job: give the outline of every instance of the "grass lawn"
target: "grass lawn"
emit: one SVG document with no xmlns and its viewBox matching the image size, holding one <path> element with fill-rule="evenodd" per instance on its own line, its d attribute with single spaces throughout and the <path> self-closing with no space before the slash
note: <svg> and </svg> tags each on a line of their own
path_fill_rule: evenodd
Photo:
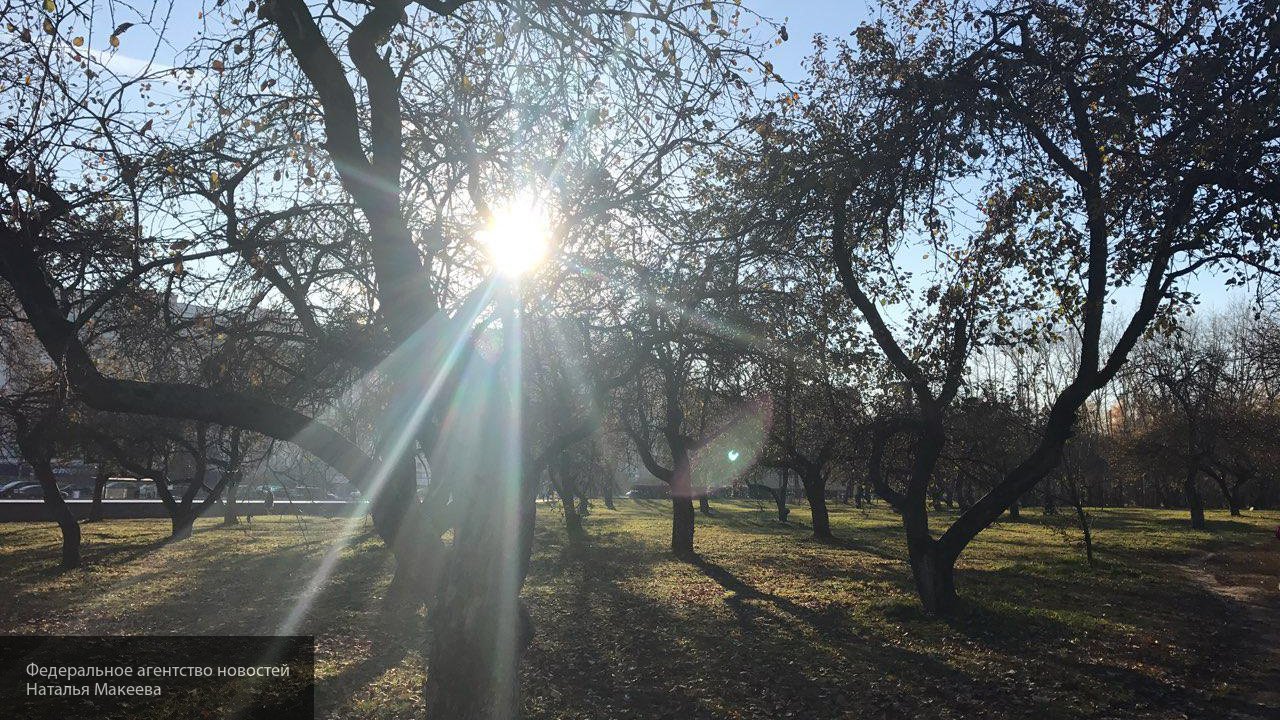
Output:
<svg viewBox="0 0 1280 720">
<path fill-rule="evenodd" d="M 1280 543 L 1272 537 L 1280 512 L 1210 513 L 1210 532 L 1191 532 L 1183 511 L 1095 510 L 1097 567 L 1088 568 L 1070 515 L 1046 519 L 1034 508 L 987 531 L 963 556 L 957 578 L 965 609 L 951 621 L 924 618 L 913 599 L 897 517 L 882 507 L 868 511 L 832 506 L 833 545 L 809 541 L 805 507 L 796 508 L 791 525 L 776 524 L 764 504 L 718 502 L 713 518 L 698 516 L 698 563 L 680 562 L 666 554 L 670 507 L 661 501 L 621 501 L 616 512 L 597 506 L 586 522 L 591 539 L 581 548 L 568 548 L 559 518 L 550 506 L 542 509 L 534 560 L 525 591 L 538 633 L 524 663 L 524 698 L 528 718 L 1083 718 L 1280 718 Z M 296 631 L 317 636 L 317 702 L 324 718 L 418 718 L 422 666 L 417 647 L 421 618 L 397 622 L 380 613 L 380 599 L 389 579 L 389 559 L 366 521 L 346 529 L 339 519 L 260 518 L 232 529 L 202 520 L 192 540 L 166 545 L 167 521 L 117 521 L 85 525 L 85 568 L 58 574 L 56 529 L 53 525 L 0 523 L 0 634 L 259 634 L 289 629 L 291 608 L 304 607 Z M 331 570 L 321 584 L 310 582 L 325 566 Z"/>
</svg>

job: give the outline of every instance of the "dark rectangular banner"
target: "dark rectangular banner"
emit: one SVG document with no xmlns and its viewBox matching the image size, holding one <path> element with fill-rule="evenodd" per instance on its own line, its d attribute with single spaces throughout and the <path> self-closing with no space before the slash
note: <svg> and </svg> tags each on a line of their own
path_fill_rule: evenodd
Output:
<svg viewBox="0 0 1280 720">
<path fill-rule="evenodd" d="M 310 636 L 265 637 L 259 636 L 40 637 L 26 636 L 0 636 L 0 716 L 41 720 L 123 720 L 140 717 L 149 720 L 187 720 L 191 718 L 218 720 L 313 720 L 314 670 L 314 639 Z"/>
</svg>

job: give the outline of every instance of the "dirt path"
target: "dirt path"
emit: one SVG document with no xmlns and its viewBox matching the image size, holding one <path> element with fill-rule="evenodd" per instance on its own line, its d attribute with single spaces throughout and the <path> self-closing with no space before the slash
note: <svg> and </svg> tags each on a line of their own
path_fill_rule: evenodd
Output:
<svg viewBox="0 0 1280 720">
<path fill-rule="evenodd" d="M 1215 668 L 1218 681 L 1230 683 L 1233 703 L 1223 717 L 1280 717 L 1280 543 L 1271 540 L 1258 546 L 1201 553 L 1182 567 L 1195 582 L 1223 601 L 1230 612 L 1239 614 L 1238 622 L 1243 632 L 1235 646 L 1228 651 L 1225 658 L 1230 668 Z"/>
</svg>

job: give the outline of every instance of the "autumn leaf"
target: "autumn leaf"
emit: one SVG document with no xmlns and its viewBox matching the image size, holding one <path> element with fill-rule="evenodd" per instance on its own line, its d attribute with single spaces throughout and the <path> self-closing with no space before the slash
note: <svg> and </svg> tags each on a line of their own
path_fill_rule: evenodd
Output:
<svg viewBox="0 0 1280 720">
<path fill-rule="evenodd" d="M 73 39 L 72 43 L 74 47 L 80 47 L 84 45 L 84 39 L 82 36 L 78 36 Z"/>
<path fill-rule="evenodd" d="M 109 39 L 109 42 L 112 48 L 117 48 L 120 46 L 120 41 L 118 36 L 113 34 Z"/>
<path fill-rule="evenodd" d="M 212 67 L 215 71 L 219 72 L 223 72 L 225 68 L 224 63 L 218 59 L 214 59 L 212 62 Z"/>
</svg>

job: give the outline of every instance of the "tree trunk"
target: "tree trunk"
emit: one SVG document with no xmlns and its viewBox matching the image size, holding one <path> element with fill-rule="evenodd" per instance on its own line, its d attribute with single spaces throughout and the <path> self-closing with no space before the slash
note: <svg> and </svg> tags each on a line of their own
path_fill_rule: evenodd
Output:
<svg viewBox="0 0 1280 720">
<path fill-rule="evenodd" d="M 492 501 L 482 496 L 471 499 L 448 553 L 447 566 L 435 600 L 428 604 L 428 622 L 432 631 L 427 649 L 428 669 L 423 690 L 428 717 L 455 720 L 511 720 L 518 717 L 519 699 L 518 663 L 532 636 L 532 623 L 518 596 L 527 567 L 532 533 L 522 526 L 532 526 L 532 521 L 522 517 L 520 531 L 510 527 L 510 497 Z"/>
<path fill-rule="evenodd" d="M 1015 521 L 1020 520 L 1020 500 L 1014 500 L 1010 505 L 1007 512 L 1010 520 Z"/>
<path fill-rule="evenodd" d="M 170 540 L 175 541 L 187 539 L 192 536 L 195 518 L 193 510 L 188 507 L 180 507 L 176 513 L 171 517 L 171 535 Z"/>
<path fill-rule="evenodd" d="M 676 556 L 686 557 L 694 554 L 693 540 L 694 536 L 695 513 L 693 503 L 693 490 L 690 477 L 690 468 L 687 453 L 676 452 L 676 469 L 670 476 L 669 488 L 672 505 L 672 523 L 671 550 Z"/>
<path fill-rule="evenodd" d="M 78 567 L 81 559 L 80 554 L 81 534 L 78 522 L 63 499 L 57 486 L 55 477 L 48 459 L 43 458 L 28 458 L 28 462 L 32 465 L 36 478 L 41 486 L 45 504 L 52 518 L 60 528 L 62 539 L 61 568 L 68 569 Z"/>
<path fill-rule="evenodd" d="M 908 541 L 909 559 L 917 591 L 925 612 L 930 615 L 941 616 L 950 614 L 955 608 L 958 601 L 954 584 L 954 558 L 942 552 L 937 541 L 926 537 Z"/>
<path fill-rule="evenodd" d="M 830 527 L 829 515 L 825 495 L 825 482 L 820 475 L 806 475 L 801 475 L 801 479 L 811 511 L 813 533 L 813 537 L 818 540 L 829 540 L 833 538 Z"/>
<path fill-rule="evenodd" d="M 699 493 L 699 511 L 705 516 L 711 516 L 712 513 L 707 492 L 705 491 Z"/>
<path fill-rule="evenodd" d="M 1086 554 L 1088 564 L 1093 567 L 1095 563 L 1092 543 L 1091 524 L 1082 504 L 1078 498 L 1075 500 L 1075 507 L 1079 523 L 1082 531 Z"/>
<path fill-rule="evenodd" d="M 787 505 L 786 494 L 782 489 L 776 490 L 772 488 L 768 488 L 771 496 L 774 500 L 777 508 L 777 514 L 779 522 L 787 523 L 790 511 Z"/>
<path fill-rule="evenodd" d="M 108 478 L 107 472 L 104 465 L 100 464 L 98 473 L 95 478 L 92 501 L 88 515 L 85 522 L 98 522 L 103 520 L 103 506 L 102 504 L 104 491 Z"/>
<path fill-rule="evenodd" d="M 412 453 L 406 451 L 395 463 L 395 467 L 382 488 L 373 498 L 370 504 L 370 515 L 378 535 L 385 539 L 395 558 L 393 575 L 385 597 L 385 605 L 394 613 L 414 613 L 422 604 L 433 568 L 434 538 L 425 532 L 425 506 L 417 500 L 415 460 Z"/>
<path fill-rule="evenodd" d="M 79 524 L 62 497 L 51 464 L 51 453 L 44 434 L 49 431 L 46 424 L 47 418 L 39 423 L 34 430 L 29 430 L 25 422 L 18 419 L 18 444 L 20 453 L 32 468 L 35 478 L 41 487 L 44 503 L 52 520 L 58 524 L 62 537 L 61 568 L 68 569 L 78 567 L 81 559 L 80 554 L 81 534 Z"/>
<path fill-rule="evenodd" d="M 1187 470 L 1186 477 L 1184 481 L 1184 491 L 1191 518 L 1191 528 L 1199 530 L 1205 529 L 1205 518 L 1203 501 L 1197 483 L 1197 469 L 1193 467 Z"/>
<path fill-rule="evenodd" d="M 602 490 L 603 494 L 603 500 L 606 508 L 610 510 L 616 510 L 613 499 L 614 493 L 614 488 L 613 479 L 612 477 L 605 480 Z"/>
<path fill-rule="evenodd" d="M 228 483 L 224 490 L 223 517 L 223 526 L 229 526 L 238 524 L 237 506 L 238 488 L 240 480 L 239 473 L 236 473 Z"/>
<path fill-rule="evenodd" d="M 578 495 L 578 514 L 582 517 L 587 517 L 590 513 L 590 508 L 587 496 L 585 495 Z"/>
<path fill-rule="evenodd" d="M 692 499 L 687 496 L 680 496 L 672 493 L 673 519 L 671 541 L 671 551 L 677 555 L 684 556 L 693 554 L 694 523 L 695 517 Z"/>
<path fill-rule="evenodd" d="M 1216 483 L 1228 507 L 1231 516 L 1236 517 L 1241 516 L 1241 509 L 1238 497 L 1238 489 L 1241 483 L 1237 483 L 1234 489 L 1227 481 L 1226 477 L 1220 475 L 1212 474 L 1210 476 Z"/>
<path fill-rule="evenodd" d="M 585 537 L 585 533 L 580 516 L 572 496 L 560 495 L 567 536 L 570 543 L 575 544 Z"/>
</svg>

